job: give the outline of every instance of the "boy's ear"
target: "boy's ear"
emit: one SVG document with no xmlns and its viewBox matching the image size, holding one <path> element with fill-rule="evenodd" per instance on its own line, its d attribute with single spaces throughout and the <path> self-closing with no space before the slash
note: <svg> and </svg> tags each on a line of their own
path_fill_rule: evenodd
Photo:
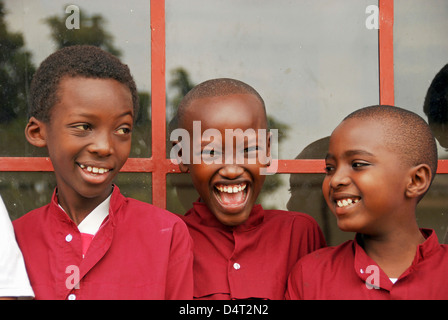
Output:
<svg viewBox="0 0 448 320">
<path fill-rule="evenodd" d="M 267 137 L 268 135 L 267 142 L 267 150 L 266 155 L 269 157 L 271 157 L 271 146 L 272 136 L 273 136 L 272 132 L 269 131 Z"/>
<path fill-rule="evenodd" d="M 273 133 L 269 130 L 268 129 L 267 134 L 266 149 L 266 153 L 265 153 L 268 158 L 267 166 L 270 166 L 272 162 L 271 152 L 271 148 Z"/>
<path fill-rule="evenodd" d="M 173 141 L 172 144 L 172 148 L 171 152 L 175 154 L 171 154 L 171 157 L 173 157 L 177 160 L 179 168 L 182 173 L 186 173 L 189 172 L 189 168 L 188 165 L 183 163 L 182 158 L 182 149 L 181 145 L 179 141 Z"/>
<path fill-rule="evenodd" d="M 432 177 L 432 173 L 430 167 L 426 164 L 420 164 L 410 169 L 410 179 L 407 185 L 406 192 L 406 196 L 410 198 L 419 198 L 425 194 L 429 188 L 431 183 Z"/>
<path fill-rule="evenodd" d="M 183 163 L 184 162 L 179 162 L 179 167 L 182 173 L 188 173 L 189 171 L 189 166 Z"/>
<path fill-rule="evenodd" d="M 25 135 L 28 142 L 33 145 L 37 147 L 45 147 L 46 145 L 46 126 L 44 122 L 39 120 L 34 117 L 31 117 L 25 129 Z"/>
</svg>

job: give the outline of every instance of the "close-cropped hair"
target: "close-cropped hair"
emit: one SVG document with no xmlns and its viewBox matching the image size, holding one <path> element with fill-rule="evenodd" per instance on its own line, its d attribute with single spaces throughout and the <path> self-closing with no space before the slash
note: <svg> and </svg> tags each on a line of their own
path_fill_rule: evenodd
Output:
<svg viewBox="0 0 448 320">
<path fill-rule="evenodd" d="M 424 102 L 424 112 L 427 116 L 430 124 L 444 124 L 448 123 L 448 63 L 438 72 L 432 81 L 428 89 Z"/>
<path fill-rule="evenodd" d="M 176 117 L 178 122 L 180 123 L 185 111 L 192 102 L 193 101 L 199 99 L 237 94 L 250 94 L 255 96 L 262 104 L 264 111 L 264 115 L 266 118 L 266 110 L 264 101 L 258 92 L 251 86 L 239 80 L 228 78 L 218 78 L 205 81 L 197 85 L 186 94 L 179 104 Z"/>
<path fill-rule="evenodd" d="M 132 96 L 134 112 L 134 120 L 137 116 L 139 104 L 136 85 L 129 69 L 127 65 L 123 64 L 117 57 L 95 46 L 85 45 L 76 45 L 63 48 L 55 52 L 46 58 L 41 64 L 34 75 L 30 86 L 29 107 L 29 117 L 34 117 L 45 122 L 50 122 L 50 110 L 59 100 L 59 96 L 58 91 L 61 80 L 66 77 L 80 77 L 98 79 L 114 79 L 129 88 Z"/>
<path fill-rule="evenodd" d="M 343 119 L 343 121 L 350 119 L 360 119 L 380 122 L 383 126 L 385 139 L 384 143 L 392 151 L 398 153 L 403 162 L 412 167 L 421 164 L 426 164 L 430 167 L 433 181 L 437 170 L 438 157 L 436 141 L 427 122 L 421 117 L 413 112 L 396 106 L 378 105 L 358 109 Z"/>
</svg>

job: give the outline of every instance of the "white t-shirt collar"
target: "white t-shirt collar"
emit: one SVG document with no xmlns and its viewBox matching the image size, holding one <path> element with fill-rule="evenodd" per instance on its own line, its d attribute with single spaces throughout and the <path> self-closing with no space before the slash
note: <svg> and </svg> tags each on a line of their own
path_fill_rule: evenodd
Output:
<svg viewBox="0 0 448 320">
<path fill-rule="evenodd" d="M 108 215 L 109 213 L 111 194 L 101 203 L 84 218 L 78 226 L 78 230 L 83 233 L 94 235 L 96 234 L 104 220 Z M 65 211 L 59 203 L 59 207 L 65 212 Z"/>
</svg>

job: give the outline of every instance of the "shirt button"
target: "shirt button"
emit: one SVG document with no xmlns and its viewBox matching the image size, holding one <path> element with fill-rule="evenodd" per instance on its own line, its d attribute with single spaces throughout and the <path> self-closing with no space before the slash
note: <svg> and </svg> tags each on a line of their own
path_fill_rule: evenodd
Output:
<svg viewBox="0 0 448 320">
<path fill-rule="evenodd" d="M 233 266 L 235 270 L 239 270 L 241 267 L 239 263 L 234 263 Z"/>
<path fill-rule="evenodd" d="M 71 294 L 68 296 L 68 300 L 76 300 L 76 295 L 75 294 Z"/>
<path fill-rule="evenodd" d="M 73 238 L 74 237 L 70 234 L 68 234 L 65 238 L 66 242 L 71 242 Z"/>
</svg>

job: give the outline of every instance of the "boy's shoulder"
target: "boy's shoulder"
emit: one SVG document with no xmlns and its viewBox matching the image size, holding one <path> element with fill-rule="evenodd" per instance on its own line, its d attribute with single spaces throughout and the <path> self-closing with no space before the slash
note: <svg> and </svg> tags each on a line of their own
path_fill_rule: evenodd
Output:
<svg viewBox="0 0 448 320">
<path fill-rule="evenodd" d="M 271 209 L 265 209 L 264 211 L 265 221 L 276 221 L 293 222 L 297 223 L 313 225 L 318 225 L 314 218 L 309 215 L 308 214 L 294 211 L 279 210 Z"/>
<path fill-rule="evenodd" d="M 174 224 L 179 222 L 183 223 L 181 219 L 174 214 L 166 210 L 151 204 L 133 198 L 125 197 L 118 189 L 111 200 L 111 209 L 113 214 L 117 216 L 117 220 L 123 217 L 138 220 L 142 223 L 148 222 L 153 223 L 157 222 L 163 224 Z M 54 211 L 55 204 L 52 199 L 49 203 L 41 207 L 32 210 L 12 222 L 15 228 L 27 226 L 31 226 L 44 223 L 48 223 L 48 219 L 52 220 L 55 216 Z M 57 211 L 56 218 L 58 213 Z"/>
<path fill-rule="evenodd" d="M 32 210 L 18 218 L 13 221 L 12 222 L 15 228 L 18 226 L 25 224 L 38 224 L 40 220 L 41 221 L 45 220 L 45 217 L 49 210 L 51 202 L 41 207 Z"/>
<path fill-rule="evenodd" d="M 336 246 L 323 247 L 308 254 L 300 259 L 297 264 L 296 267 L 300 265 L 301 269 L 305 268 L 311 270 L 315 272 L 320 269 L 333 269 L 335 265 L 346 264 L 353 264 L 354 257 L 353 242 L 355 240 L 348 240 L 341 244 Z"/>
<path fill-rule="evenodd" d="M 149 223 L 174 224 L 180 222 L 183 224 L 183 221 L 178 216 L 171 212 L 165 209 L 156 206 L 152 204 L 135 199 L 134 198 L 126 197 L 122 194 L 117 192 L 115 201 L 111 200 L 111 210 L 121 218 L 122 215 L 125 218 L 131 218 L 138 221 L 143 224 L 146 222 Z"/>
</svg>

